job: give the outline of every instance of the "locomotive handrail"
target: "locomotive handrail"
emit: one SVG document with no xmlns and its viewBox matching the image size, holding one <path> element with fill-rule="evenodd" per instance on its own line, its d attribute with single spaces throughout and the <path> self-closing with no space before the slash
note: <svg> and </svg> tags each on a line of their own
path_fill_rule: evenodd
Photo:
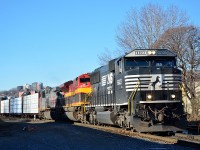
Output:
<svg viewBox="0 0 200 150">
<path fill-rule="evenodd" d="M 88 92 L 85 96 L 83 108 L 83 113 L 87 112 L 86 111 L 86 106 L 85 108 L 86 101 L 91 94 L 91 91 L 89 94 Z"/>
<path fill-rule="evenodd" d="M 131 112 L 130 111 L 130 102 L 131 98 L 133 103 L 134 102 L 134 98 L 138 89 L 140 84 L 140 80 L 138 80 L 138 81 L 135 88 L 133 90 L 129 97 L 128 102 L 128 114 L 129 116 Z M 135 105 L 132 105 L 132 110 L 134 106 Z"/>
</svg>

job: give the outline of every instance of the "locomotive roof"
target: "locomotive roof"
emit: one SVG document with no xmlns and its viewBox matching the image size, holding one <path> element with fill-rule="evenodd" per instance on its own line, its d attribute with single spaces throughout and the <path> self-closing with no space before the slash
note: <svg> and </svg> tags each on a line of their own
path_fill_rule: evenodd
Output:
<svg viewBox="0 0 200 150">
<path fill-rule="evenodd" d="M 134 50 L 133 50 L 125 55 L 125 57 L 151 57 L 155 56 L 164 57 L 176 57 L 176 54 L 173 52 L 167 49 L 136 49 Z"/>
<path fill-rule="evenodd" d="M 122 58 L 124 57 L 128 58 L 126 57 L 153 57 L 157 56 L 162 57 L 174 57 L 178 56 L 172 51 L 167 49 L 136 49 L 132 50 L 132 51 L 128 53 L 123 56 L 113 59 L 113 61 L 117 61 Z M 109 64 L 107 64 L 105 65 L 95 69 L 92 73 L 100 71 L 101 72 L 106 72 L 109 68 Z"/>
<path fill-rule="evenodd" d="M 71 79 L 70 81 L 68 81 L 64 83 L 59 86 L 61 91 L 64 92 L 66 92 L 70 84 L 74 83 L 73 82 Z"/>
</svg>

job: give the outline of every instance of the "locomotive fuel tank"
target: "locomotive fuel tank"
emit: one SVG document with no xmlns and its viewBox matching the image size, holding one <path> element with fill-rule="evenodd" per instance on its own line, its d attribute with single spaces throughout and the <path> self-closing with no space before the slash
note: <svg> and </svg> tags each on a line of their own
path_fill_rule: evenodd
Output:
<svg viewBox="0 0 200 150">
<path fill-rule="evenodd" d="M 79 121 L 80 120 L 77 115 L 77 113 L 73 111 L 74 112 L 67 111 L 69 112 L 65 112 L 68 118 L 73 121 Z"/>
<path fill-rule="evenodd" d="M 117 116 L 115 112 L 107 111 L 103 111 L 105 112 L 97 112 L 97 118 L 98 122 L 106 124 L 112 125 L 116 124 L 117 118 Z"/>
</svg>

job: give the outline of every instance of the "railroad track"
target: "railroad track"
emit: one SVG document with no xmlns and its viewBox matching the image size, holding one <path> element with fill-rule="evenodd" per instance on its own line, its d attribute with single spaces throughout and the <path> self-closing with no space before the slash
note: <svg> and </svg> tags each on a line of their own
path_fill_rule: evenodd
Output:
<svg viewBox="0 0 200 150">
<path fill-rule="evenodd" d="M 154 142 L 165 144 L 175 144 L 186 145 L 190 146 L 199 147 L 200 145 L 200 135 L 189 135 L 185 134 L 177 133 L 173 136 L 167 136 L 167 137 L 155 135 L 149 134 L 140 133 L 127 130 L 126 130 L 119 128 L 107 126 L 100 126 L 87 124 L 79 123 L 75 122 L 74 125 L 90 128 L 99 130 L 112 133 L 130 137 L 137 138 Z"/>
<path fill-rule="evenodd" d="M 175 137 L 179 139 L 182 139 L 185 140 L 183 139 L 193 141 L 195 142 L 199 142 L 200 144 L 200 135 L 195 135 L 185 134 L 177 133 L 176 132 Z"/>
<path fill-rule="evenodd" d="M 175 138 L 163 137 L 155 135 L 149 134 L 140 133 L 127 130 L 122 129 L 120 128 L 105 126 L 101 126 L 86 124 L 79 123 L 75 122 L 74 125 L 86 127 L 99 130 L 112 133 L 126 136 L 137 138 L 150 141 L 162 143 L 169 144 L 173 144 L 177 143 L 177 139 Z"/>
</svg>

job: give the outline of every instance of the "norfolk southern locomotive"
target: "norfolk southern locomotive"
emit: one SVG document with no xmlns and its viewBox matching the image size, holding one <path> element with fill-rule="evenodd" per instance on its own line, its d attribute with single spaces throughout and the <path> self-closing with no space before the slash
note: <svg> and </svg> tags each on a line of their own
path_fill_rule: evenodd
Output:
<svg viewBox="0 0 200 150">
<path fill-rule="evenodd" d="M 116 125 L 128 129 L 132 129 L 141 132 L 145 132 L 180 131 L 185 121 L 182 102 L 182 93 L 179 85 L 181 82 L 181 71 L 177 68 L 176 61 L 176 54 L 169 50 L 165 49 L 136 49 L 125 55 L 109 62 L 110 63 L 95 70 L 90 74 L 91 93 L 89 93 L 90 90 L 83 91 L 84 85 L 88 85 L 88 83 L 84 84 L 81 92 L 87 95 L 90 95 L 90 98 L 82 97 L 79 95 L 74 94 L 74 96 L 79 97 L 79 105 L 73 105 L 74 101 L 72 97 L 70 105 L 67 109 L 69 117 L 70 118 L 75 121 L 85 121 L 94 124 L 103 124 Z"/>
</svg>

